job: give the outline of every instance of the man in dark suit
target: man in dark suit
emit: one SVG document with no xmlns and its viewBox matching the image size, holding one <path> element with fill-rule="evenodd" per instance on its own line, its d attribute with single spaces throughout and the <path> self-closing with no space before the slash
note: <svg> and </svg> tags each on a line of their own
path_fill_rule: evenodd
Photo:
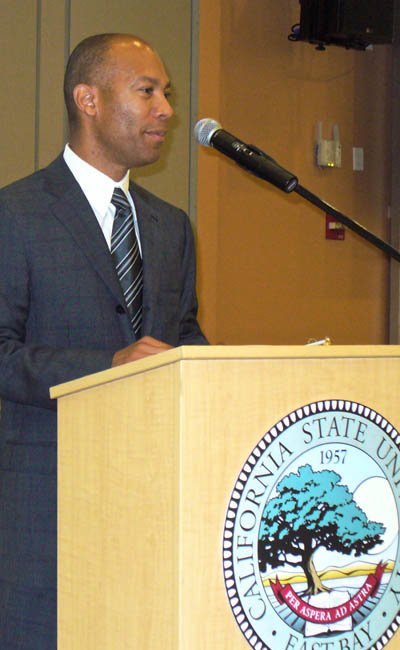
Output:
<svg viewBox="0 0 400 650">
<path fill-rule="evenodd" d="M 129 169 L 157 161 L 172 111 L 168 101 L 169 81 L 160 58 L 148 44 L 136 37 L 125 35 L 100 35 L 84 40 L 69 57 L 64 86 L 70 125 L 70 146 L 50 166 L 0 191 L 0 395 L 2 402 L 0 440 L 0 650 L 56 650 L 56 405 L 49 397 L 50 386 L 184 344 L 207 344 L 196 319 L 195 266 L 193 241 L 187 215 L 129 181 Z M 139 310 L 134 332 L 131 306 L 111 254 L 118 209 L 111 202 L 115 188 L 122 194 L 126 216 L 140 254 Z"/>
</svg>

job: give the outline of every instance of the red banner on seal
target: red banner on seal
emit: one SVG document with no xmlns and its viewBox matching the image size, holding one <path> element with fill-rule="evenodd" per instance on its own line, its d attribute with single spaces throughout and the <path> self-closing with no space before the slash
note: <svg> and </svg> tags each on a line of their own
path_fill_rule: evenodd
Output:
<svg viewBox="0 0 400 650">
<path fill-rule="evenodd" d="M 366 579 L 363 585 L 353 597 L 344 603 L 330 608 L 319 608 L 311 605 L 298 596 L 290 585 L 282 586 L 277 576 L 276 582 L 270 581 L 273 592 L 275 596 L 280 603 L 286 603 L 287 606 L 300 617 L 307 621 L 317 623 L 327 623 L 340 621 L 351 615 L 361 607 L 365 602 L 369 598 L 375 594 L 380 584 L 386 565 L 380 562 L 377 566 L 374 574 L 370 574 Z"/>
</svg>

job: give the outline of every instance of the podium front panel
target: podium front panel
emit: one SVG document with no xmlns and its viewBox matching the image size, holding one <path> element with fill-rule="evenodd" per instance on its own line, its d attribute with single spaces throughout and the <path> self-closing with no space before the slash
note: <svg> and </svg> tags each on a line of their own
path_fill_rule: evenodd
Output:
<svg viewBox="0 0 400 650">
<path fill-rule="evenodd" d="M 398 431 L 400 427 L 398 388 L 400 384 L 400 355 L 379 355 L 375 348 L 365 348 L 365 355 L 333 352 L 305 356 L 291 355 L 291 347 L 280 355 L 253 358 L 237 354 L 234 347 L 230 358 L 201 358 L 169 357 L 171 362 L 119 377 L 112 373 L 91 387 L 68 392 L 59 399 L 59 650 L 134 650 L 202 650 L 209 647 L 221 650 L 246 650 L 252 646 L 235 619 L 224 582 L 223 557 L 225 519 L 237 480 L 248 456 L 267 432 L 289 414 L 316 402 L 345 401 L 362 405 L 383 415 Z M 306 640 L 299 634 L 279 631 L 278 616 L 272 610 L 268 613 L 271 633 L 258 648 L 270 647 L 274 650 L 345 650 L 335 635 Z M 400 649 L 398 634 L 386 646 L 391 650 Z M 373 647 L 366 636 L 359 635 L 365 647 Z"/>
</svg>

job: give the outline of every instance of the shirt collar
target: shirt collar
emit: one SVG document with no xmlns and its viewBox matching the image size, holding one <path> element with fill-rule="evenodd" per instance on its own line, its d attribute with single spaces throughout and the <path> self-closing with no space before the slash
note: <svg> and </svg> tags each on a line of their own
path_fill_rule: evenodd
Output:
<svg viewBox="0 0 400 650">
<path fill-rule="evenodd" d="M 70 147 L 67 142 L 64 151 L 64 159 L 76 180 L 81 187 L 90 205 L 101 214 L 105 214 L 110 204 L 113 192 L 115 187 L 120 187 L 129 197 L 129 169 L 122 180 L 117 182 L 101 172 L 78 156 Z"/>
</svg>

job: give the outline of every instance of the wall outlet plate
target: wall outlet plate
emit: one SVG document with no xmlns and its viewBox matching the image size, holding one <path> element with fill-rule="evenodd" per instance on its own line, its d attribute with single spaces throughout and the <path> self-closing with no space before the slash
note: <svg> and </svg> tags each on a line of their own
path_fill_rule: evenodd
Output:
<svg viewBox="0 0 400 650">
<path fill-rule="evenodd" d="M 320 167 L 341 167 L 341 144 L 336 140 L 326 140 L 322 139 L 317 146 L 317 165 Z"/>
</svg>

